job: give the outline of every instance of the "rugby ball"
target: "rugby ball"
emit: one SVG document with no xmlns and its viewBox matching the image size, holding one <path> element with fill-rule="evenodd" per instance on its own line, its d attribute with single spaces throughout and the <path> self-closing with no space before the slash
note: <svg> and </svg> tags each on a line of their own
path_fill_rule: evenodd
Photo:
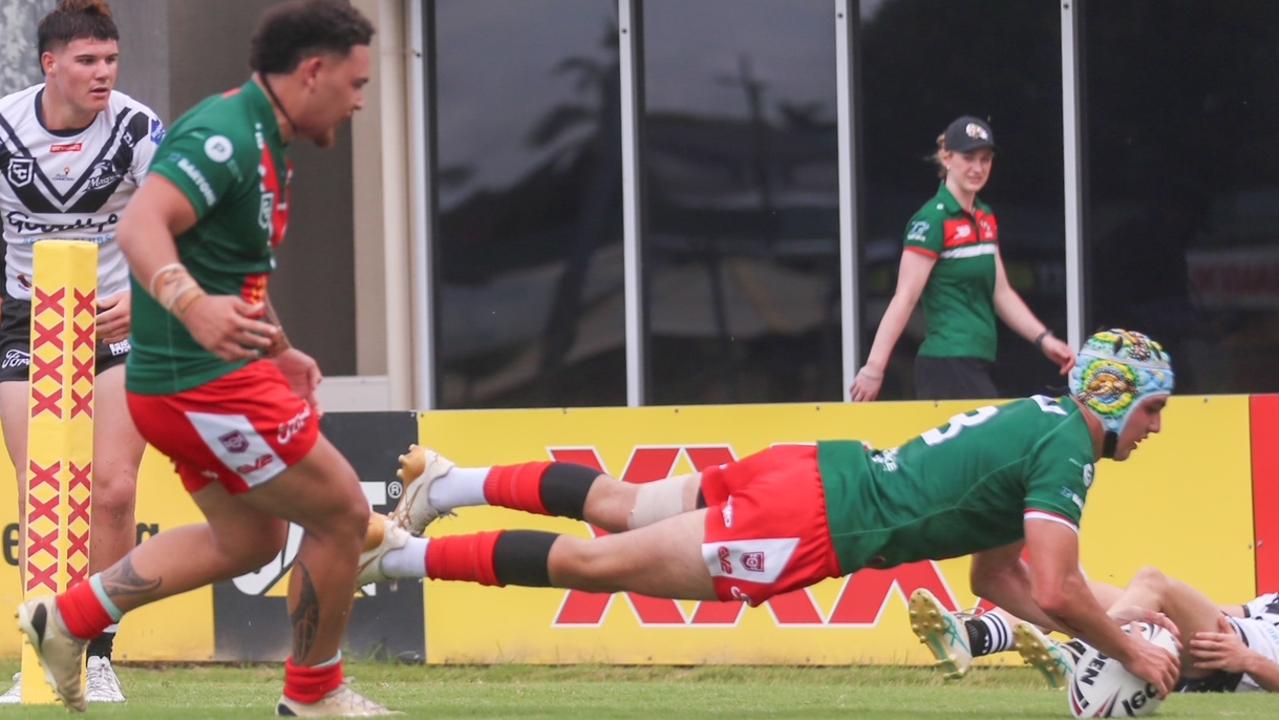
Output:
<svg viewBox="0 0 1279 720">
<path fill-rule="evenodd" d="M 1138 717 L 1153 714 L 1162 701 L 1158 698 L 1155 687 L 1131 673 L 1116 660 L 1105 655 L 1095 648 L 1089 647 L 1076 664 L 1069 689 L 1068 700 L 1072 716 L 1076 718 Z M 1136 622 L 1125 627 L 1125 632 L 1140 632 L 1146 639 L 1173 654 L 1177 653 L 1176 643 L 1171 633 L 1159 626 Z"/>
</svg>

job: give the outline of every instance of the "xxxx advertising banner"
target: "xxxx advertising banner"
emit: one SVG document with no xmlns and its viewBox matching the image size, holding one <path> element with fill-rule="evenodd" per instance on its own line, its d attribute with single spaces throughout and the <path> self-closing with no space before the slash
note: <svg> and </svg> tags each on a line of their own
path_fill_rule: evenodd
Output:
<svg viewBox="0 0 1279 720">
<path fill-rule="evenodd" d="M 967 588 L 968 559 L 962 558 L 859 573 L 778 598 L 753 610 L 741 604 L 677 602 L 624 594 L 611 596 L 551 589 L 489 588 L 464 583 L 430 582 L 425 595 L 428 663 L 522 662 L 541 663 L 925 663 L 931 660 L 910 632 L 905 599 L 915 588 L 926 587 L 953 607 L 969 607 L 978 601 Z M 1220 603 L 1250 599 L 1255 592 L 1248 397 L 1178 397 L 1169 402 L 1162 433 L 1147 439 L 1128 463 L 1100 462 L 1082 528 L 1082 563 L 1091 578 L 1122 585 L 1142 565 L 1152 564 L 1201 588 Z M 852 437 L 889 448 L 976 406 L 972 402 L 505 411 L 432 412 L 421 416 L 422 440 L 462 466 L 480 466 L 552 459 L 592 465 L 631 482 L 645 482 L 745 456 L 774 444 Z M 430 526 L 431 536 L 505 528 L 537 529 L 588 537 L 599 533 L 584 523 L 493 508 L 467 508 Z"/>
</svg>

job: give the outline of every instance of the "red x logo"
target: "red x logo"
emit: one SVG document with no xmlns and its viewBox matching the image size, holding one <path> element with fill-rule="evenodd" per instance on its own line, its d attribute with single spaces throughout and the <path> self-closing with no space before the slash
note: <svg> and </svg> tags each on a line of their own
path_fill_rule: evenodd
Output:
<svg viewBox="0 0 1279 720">
<path fill-rule="evenodd" d="M 28 539 L 30 543 L 28 550 L 28 557 L 36 555 L 43 551 L 47 552 L 56 558 L 57 552 L 54 543 L 59 531 L 56 528 L 48 534 L 43 536 L 38 533 L 32 528 L 28 528 Z"/>
<path fill-rule="evenodd" d="M 72 383 L 76 382 L 80 380 L 84 380 L 92 383 L 94 380 L 95 358 L 92 354 L 83 360 L 72 357 L 73 371 Z"/>
<path fill-rule="evenodd" d="M 56 525 L 58 521 L 56 511 L 56 507 L 59 499 L 56 495 L 46 502 L 41 501 L 32 495 L 28 495 L 28 502 L 30 506 L 28 516 L 28 526 L 43 517 L 48 519 Z"/>
<path fill-rule="evenodd" d="M 82 395 L 72 388 L 72 406 L 70 416 L 74 418 L 82 413 L 92 418 L 93 414 L 92 402 L 93 398 L 93 393 L 91 389 Z"/>
<path fill-rule="evenodd" d="M 61 305 L 65 297 L 65 288 L 59 288 L 54 294 L 48 294 L 38 287 L 35 288 L 35 307 L 34 314 L 38 315 L 47 311 L 53 311 L 61 315 L 62 311 Z"/>
<path fill-rule="evenodd" d="M 56 474 L 61 470 L 61 465 L 60 461 L 56 461 L 50 466 L 46 468 L 41 468 L 34 460 L 30 460 L 28 468 L 29 480 L 28 489 L 33 491 L 41 485 L 46 484 L 50 485 L 56 494 L 59 491 L 60 487 Z"/>
<path fill-rule="evenodd" d="M 33 329 L 35 333 L 31 346 L 33 351 L 47 344 L 52 344 L 55 349 L 62 350 L 63 346 L 60 336 L 63 330 L 64 324 L 61 320 L 55 325 L 51 327 L 46 327 L 40 323 L 38 319 L 33 322 Z"/>
<path fill-rule="evenodd" d="M 96 290 L 89 290 L 88 293 L 82 294 L 77 288 L 74 292 L 74 315 L 83 312 L 92 316 L 96 316 Z"/>
<path fill-rule="evenodd" d="M 86 556 L 88 555 L 89 531 L 87 530 L 81 534 L 76 534 L 75 532 L 68 530 L 69 544 L 67 551 L 67 557 L 70 558 L 74 556 L 78 553 Z"/>
<path fill-rule="evenodd" d="M 71 477 L 68 486 L 71 490 L 80 487 L 87 489 L 91 488 L 91 480 L 92 464 L 91 462 L 81 466 L 73 462 L 69 462 L 69 469 Z"/>
<path fill-rule="evenodd" d="M 83 565 L 76 567 L 68 563 L 68 587 L 84 580 L 87 576 L 87 566 Z"/>
<path fill-rule="evenodd" d="M 43 412 L 47 411 L 53 414 L 60 419 L 62 418 L 62 413 L 60 405 L 62 398 L 62 389 L 60 388 L 47 396 L 36 388 L 32 387 L 31 392 L 32 399 L 35 405 L 32 410 L 32 417 L 37 416 Z"/>
<path fill-rule="evenodd" d="M 59 370 L 58 357 L 46 360 L 42 359 L 39 355 L 32 354 L 31 359 L 33 366 L 33 372 L 30 381 L 34 383 L 38 382 L 42 379 L 47 378 L 59 381 Z"/>
<path fill-rule="evenodd" d="M 75 336 L 73 344 L 73 352 L 83 346 L 93 350 L 95 341 L 95 325 L 91 321 L 88 325 L 82 326 L 72 323 L 73 332 Z"/>
<path fill-rule="evenodd" d="M 88 523 L 90 516 L 90 508 L 91 498 L 87 497 L 81 501 L 77 501 L 73 498 L 68 498 L 71 508 L 68 514 L 68 521 L 70 522 L 78 520 L 82 520 Z"/>
<path fill-rule="evenodd" d="M 29 561 L 27 571 L 27 591 L 34 590 L 43 585 L 51 591 L 56 593 L 58 589 L 54 580 L 54 572 L 56 568 L 56 564 L 44 569 L 37 567 L 34 563 Z"/>
</svg>

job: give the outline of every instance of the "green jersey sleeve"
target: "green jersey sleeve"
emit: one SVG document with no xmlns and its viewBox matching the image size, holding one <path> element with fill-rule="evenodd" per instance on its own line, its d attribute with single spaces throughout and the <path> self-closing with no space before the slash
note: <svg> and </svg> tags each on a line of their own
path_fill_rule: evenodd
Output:
<svg viewBox="0 0 1279 720">
<path fill-rule="evenodd" d="M 1053 432 L 1044 438 L 1038 451 L 1032 456 L 1026 482 L 1025 517 L 1058 521 L 1078 530 L 1088 490 L 1092 484 L 1095 470 L 1092 457 L 1081 449 L 1077 443 L 1067 442 L 1063 433 Z"/>
<path fill-rule="evenodd" d="M 925 254 L 935 258 L 940 255 L 943 247 L 944 232 L 942 219 L 926 211 L 921 211 L 912 217 L 906 227 L 903 246 L 905 250 L 921 251 Z"/>
<path fill-rule="evenodd" d="M 197 219 L 203 219 L 210 210 L 234 190 L 235 186 L 245 175 L 237 163 L 236 145 L 230 138 L 207 128 L 191 127 L 176 130 L 166 138 L 158 150 L 149 172 L 163 176 L 182 191 L 196 212 Z"/>
</svg>

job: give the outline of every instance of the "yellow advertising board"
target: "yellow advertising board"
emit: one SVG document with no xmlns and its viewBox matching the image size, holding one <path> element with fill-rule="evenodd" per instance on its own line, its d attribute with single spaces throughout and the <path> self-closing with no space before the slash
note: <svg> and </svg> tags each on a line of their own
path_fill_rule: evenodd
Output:
<svg viewBox="0 0 1279 720">
<path fill-rule="evenodd" d="M 604 596 L 553 589 L 489 588 L 464 583 L 430 582 L 426 592 L 427 659 L 429 663 L 521 662 L 544 663 L 928 663 L 929 657 L 909 631 L 905 598 L 915 587 L 928 587 L 960 608 L 976 604 L 967 582 L 967 558 L 856 573 L 752 609 L 736 604 L 676 602 L 623 594 Z M 1142 565 L 1153 564 L 1206 590 L 1216 601 L 1242 601 L 1254 593 L 1247 397 L 1180 397 L 1169 402 L 1162 433 L 1148 439 L 1128 463 L 1101 462 L 1084 517 L 1081 551 L 1085 568 L 1092 578 L 1122 584 Z M 421 440 L 464 467 L 556 459 L 596 464 L 613 475 L 636 481 L 693 471 L 695 467 L 747 455 L 774 444 L 843 438 L 860 439 L 879 447 L 892 447 L 975 406 L 972 402 L 948 402 L 509 411 L 431 412 L 421 416 Z M 537 529 L 589 537 L 594 531 L 584 523 L 493 508 L 468 508 L 431 526 L 432 536 L 504 528 Z"/>
</svg>

